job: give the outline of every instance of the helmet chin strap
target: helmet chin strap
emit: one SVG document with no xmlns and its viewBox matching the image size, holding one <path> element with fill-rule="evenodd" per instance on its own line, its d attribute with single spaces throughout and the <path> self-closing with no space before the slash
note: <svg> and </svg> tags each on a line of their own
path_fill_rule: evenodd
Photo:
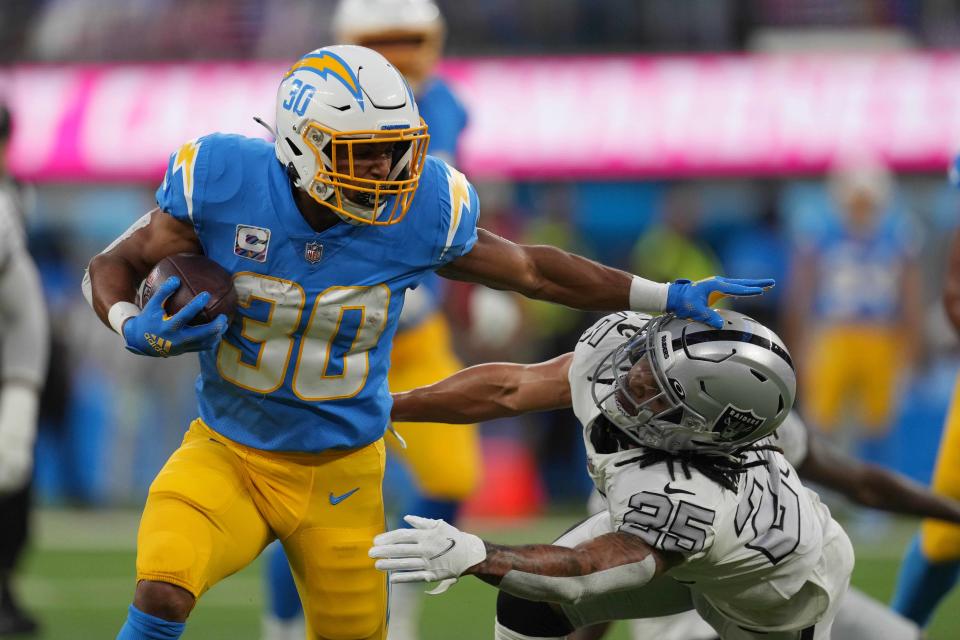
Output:
<svg viewBox="0 0 960 640">
<path fill-rule="evenodd" d="M 376 220 L 386 205 L 386 202 L 381 203 L 374 215 L 372 208 L 363 206 L 353 202 L 349 198 L 343 195 L 343 209 L 344 209 L 360 218 L 365 218 L 371 220 Z M 331 210 L 343 220 L 349 224 L 357 226 L 362 225 L 366 223 L 341 213 L 331 207 Z M 335 197 L 335 193 L 331 193 L 325 200 L 330 200 Z"/>
</svg>

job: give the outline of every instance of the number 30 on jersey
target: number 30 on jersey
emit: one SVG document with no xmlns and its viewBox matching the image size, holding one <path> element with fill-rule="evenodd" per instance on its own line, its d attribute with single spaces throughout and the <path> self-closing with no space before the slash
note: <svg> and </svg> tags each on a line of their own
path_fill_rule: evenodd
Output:
<svg viewBox="0 0 960 640">
<path fill-rule="evenodd" d="M 243 317 L 241 335 L 258 349 L 253 364 L 244 359 L 242 349 L 224 338 L 221 342 L 217 358 L 218 369 L 223 378 L 247 390 L 265 394 L 275 391 L 284 384 L 291 361 L 295 364 L 290 389 L 301 400 L 315 402 L 353 397 L 362 390 L 369 372 L 369 351 L 375 347 L 386 324 L 390 293 L 388 286 L 333 286 L 321 292 L 312 303 L 308 320 L 295 353 L 296 333 L 307 304 L 303 288 L 295 282 L 254 273 L 238 273 L 234 280 L 239 306 L 249 308 L 256 299 L 270 306 L 264 321 Z M 335 353 L 334 345 L 350 339 L 349 347 L 341 354 Z M 344 322 L 349 316 L 354 322 Z"/>
</svg>

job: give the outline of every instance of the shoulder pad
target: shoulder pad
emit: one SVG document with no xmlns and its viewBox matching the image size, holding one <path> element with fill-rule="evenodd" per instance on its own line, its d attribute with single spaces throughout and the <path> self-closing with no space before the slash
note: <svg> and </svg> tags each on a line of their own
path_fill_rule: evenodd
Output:
<svg viewBox="0 0 960 640">
<path fill-rule="evenodd" d="M 441 233 L 437 256 L 437 262 L 442 265 L 469 252 L 477 240 L 477 223 L 479 215 L 479 200 L 475 190 L 463 173 L 443 161 L 433 157 L 428 157 L 425 172 L 429 170 L 436 176 L 436 185 L 440 214 Z"/>
<path fill-rule="evenodd" d="M 201 225 L 205 203 L 226 202 L 235 196 L 243 184 L 244 166 L 259 159 L 266 149 L 273 149 L 264 141 L 231 134 L 211 134 L 187 142 L 171 155 L 164 181 L 156 193 L 158 206 L 164 211 L 183 221 L 190 221 L 196 226 Z"/>
</svg>

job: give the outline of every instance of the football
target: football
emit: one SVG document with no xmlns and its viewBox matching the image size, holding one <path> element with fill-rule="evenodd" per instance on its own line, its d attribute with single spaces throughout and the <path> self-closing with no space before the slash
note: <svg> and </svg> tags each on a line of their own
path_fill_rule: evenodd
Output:
<svg viewBox="0 0 960 640">
<path fill-rule="evenodd" d="M 181 285 L 164 303 L 164 309 L 168 316 L 174 315 L 200 293 L 205 291 L 210 294 L 210 299 L 203 309 L 189 324 L 194 325 L 204 324 L 213 320 L 221 313 L 227 316 L 228 320 L 232 321 L 236 311 L 237 299 L 230 273 L 217 263 L 202 255 L 194 254 L 178 254 L 164 258 L 156 264 L 144 281 L 139 298 L 141 308 L 147 304 L 156 289 L 171 276 L 180 277 Z"/>
</svg>

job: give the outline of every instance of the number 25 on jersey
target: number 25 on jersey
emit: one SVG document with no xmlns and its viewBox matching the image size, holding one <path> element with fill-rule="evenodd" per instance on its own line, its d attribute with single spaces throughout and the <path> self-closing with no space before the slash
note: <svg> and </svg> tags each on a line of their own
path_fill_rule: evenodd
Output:
<svg viewBox="0 0 960 640">
<path fill-rule="evenodd" d="M 357 395 L 363 388 L 369 372 L 369 351 L 375 347 L 386 324 L 390 293 L 387 285 L 365 286 L 332 286 L 320 293 L 313 302 L 306 325 L 295 353 L 297 330 L 308 301 L 302 287 L 294 281 L 246 272 L 236 274 L 234 281 L 240 307 L 249 309 L 256 300 L 267 304 L 266 320 L 243 317 L 241 336 L 257 348 L 255 362 L 249 362 L 241 348 L 225 339 L 221 343 L 217 357 L 218 370 L 223 378 L 249 391 L 266 394 L 278 390 L 284 383 L 292 359 L 294 368 L 291 383 L 292 393 L 301 400 L 313 402 L 348 398 Z"/>
</svg>

